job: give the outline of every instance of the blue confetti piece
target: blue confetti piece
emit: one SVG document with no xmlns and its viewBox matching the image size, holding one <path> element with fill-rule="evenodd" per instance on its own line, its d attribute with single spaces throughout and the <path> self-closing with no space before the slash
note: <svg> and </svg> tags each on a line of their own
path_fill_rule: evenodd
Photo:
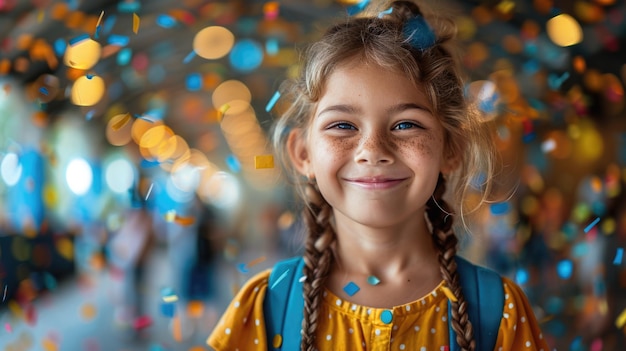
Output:
<svg viewBox="0 0 626 351">
<path fill-rule="evenodd" d="M 141 9 L 141 5 L 140 2 L 136 1 L 129 2 L 127 1 L 122 1 L 118 3 L 118 7 L 117 8 L 119 12 L 126 13 L 131 13 L 139 11 Z"/>
<path fill-rule="evenodd" d="M 378 14 L 378 18 L 380 18 L 384 17 L 384 16 L 392 13 L 393 9 L 393 7 L 390 7 L 390 8 L 384 11 L 382 11 Z"/>
<path fill-rule="evenodd" d="M 164 28 L 173 28 L 177 23 L 176 19 L 168 15 L 160 14 L 162 15 L 158 15 L 156 21 L 157 25 L 158 25 Z"/>
<path fill-rule="evenodd" d="M 110 35 L 108 39 L 108 43 L 112 45 L 125 46 L 130 42 L 130 38 L 127 36 L 113 34 L 111 35 Z"/>
<path fill-rule="evenodd" d="M 57 39 L 54 43 L 54 49 L 55 53 L 59 56 L 63 56 L 66 50 L 68 44 L 65 40 L 61 39 Z"/>
<path fill-rule="evenodd" d="M 568 279 L 571 277 L 573 269 L 573 262 L 570 260 L 563 260 L 558 263 L 556 267 L 558 275 L 563 279 Z"/>
<path fill-rule="evenodd" d="M 118 52 L 116 61 L 119 66 L 124 66 L 129 64 L 131 60 L 132 56 L 132 50 L 129 48 L 124 48 Z"/>
<path fill-rule="evenodd" d="M 515 279 L 516 283 L 520 285 L 524 285 L 529 279 L 529 275 L 527 270 L 523 269 L 519 269 L 516 273 L 515 275 Z"/>
<path fill-rule="evenodd" d="M 268 55 L 272 56 L 276 55 L 279 51 L 279 41 L 275 38 L 271 38 L 266 41 L 265 46 L 265 50 Z"/>
<path fill-rule="evenodd" d="M 265 108 L 266 112 L 269 112 L 274 106 L 280 97 L 281 95 L 282 94 L 278 91 L 276 91 L 268 103 Z"/>
<path fill-rule="evenodd" d="M 368 285 L 369 284 L 374 286 L 379 284 L 380 283 L 380 279 L 375 276 L 371 275 L 367 278 Z"/>
<path fill-rule="evenodd" d="M 353 16 L 361 12 L 369 5 L 370 1 L 371 0 L 362 0 L 360 3 L 350 6 L 347 8 L 347 12 L 349 16 Z"/>
<path fill-rule="evenodd" d="M 502 215 L 509 213 L 510 209 L 510 204 L 507 202 L 501 202 L 499 203 L 494 203 L 490 205 L 490 210 L 491 214 L 495 216 Z"/>
<path fill-rule="evenodd" d="M 102 25 L 102 34 L 109 34 L 113 28 L 114 25 L 116 21 L 116 16 L 114 15 L 109 15 L 104 21 L 104 22 Z"/>
<path fill-rule="evenodd" d="M 346 285 L 343 288 L 344 292 L 350 296 L 352 296 L 357 293 L 360 289 L 358 285 L 351 281 Z"/>
<path fill-rule="evenodd" d="M 96 111 L 95 110 L 91 110 L 86 113 L 86 118 L 87 120 L 91 120 L 95 114 Z"/>
<path fill-rule="evenodd" d="M 99 39 L 99 35 L 101 27 L 100 25 L 97 25 L 96 28 L 94 35 L 95 40 L 96 39 Z"/>
<path fill-rule="evenodd" d="M 624 249 L 622 248 L 618 248 L 616 254 L 616 255 L 613 262 L 614 265 L 621 265 L 622 262 Z"/>
<path fill-rule="evenodd" d="M 77 36 L 69 40 L 68 42 L 70 46 L 73 46 L 87 39 L 89 39 L 89 35 L 87 34 L 84 34 Z"/>
<path fill-rule="evenodd" d="M 587 233 L 600 221 L 600 218 L 598 217 L 592 222 L 584 229 L 584 232 Z"/>
<path fill-rule="evenodd" d="M 562 85 L 569 77 L 570 76 L 569 72 L 565 72 L 560 76 L 555 75 L 557 74 L 550 74 L 548 77 L 548 86 L 553 90 L 558 90 Z"/>
<path fill-rule="evenodd" d="M 47 88 L 44 87 L 40 87 L 39 90 L 39 92 L 46 96 L 50 93 L 48 91 Z"/>
<path fill-rule="evenodd" d="M 183 62 L 185 64 L 189 63 L 196 55 L 195 51 L 192 50 L 184 59 Z"/>
<path fill-rule="evenodd" d="M 165 302 L 161 304 L 161 311 L 162 315 L 169 318 L 173 318 L 175 314 L 175 304 L 173 303 L 165 303 Z"/>
<path fill-rule="evenodd" d="M 237 265 L 237 269 L 242 273 L 247 273 L 250 271 L 246 268 L 246 264 L 245 263 L 241 263 Z"/>
<path fill-rule="evenodd" d="M 436 37 L 433 31 L 426 21 L 423 17 L 418 15 L 408 20 L 405 24 L 403 29 L 403 33 L 406 38 L 413 47 L 420 50 L 425 50 L 433 46 L 436 42 Z"/>
<path fill-rule="evenodd" d="M 226 163 L 230 170 L 234 172 L 235 173 L 239 173 L 241 170 L 241 165 L 239 161 L 236 156 L 232 155 L 228 155 L 226 158 Z"/>
<path fill-rule="evenodd" d="M 192 73 L 187 76 L 186 83 L 187 90 L 192 91 L 197 91 L 201 89 L 202 87 L 202 76 L 198 73 Z"/>
</svg>

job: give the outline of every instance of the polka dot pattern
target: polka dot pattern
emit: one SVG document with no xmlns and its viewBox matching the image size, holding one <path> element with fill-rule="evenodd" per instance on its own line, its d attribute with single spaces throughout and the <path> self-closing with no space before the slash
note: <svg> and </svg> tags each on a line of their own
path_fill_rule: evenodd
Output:
<svg viewBox="0 0 626 351">
<path fill-rule="evenodd" d="M 448 322 L 448 298 L 442 289 L 443 283 L 420 299 L 403 305 L 385 309 L 358 305 L 337 296 L 332 292 L 326 289 L 319 313 L 317 341 L 316 348 L 320 351 L 327 351 L 345 348 L 345 345 L 361 345 L 364 350 L 449 350 Z M 271 340 L 267 340 L 263 315 L 263 298 L 268 287 L 269 270 L 252 278 L 239 292 L 208 339 L 207 344 L 216 350 L 256 350 L 268 345 L 273 346 L 283 343 L 283 336 L 277 334 Z M 505 291 L 505 304 L 495 350 L 549 350 L 539 328 L 531 307 L 521 289 L 511 281 L 503 278 Z"/>
</svg>

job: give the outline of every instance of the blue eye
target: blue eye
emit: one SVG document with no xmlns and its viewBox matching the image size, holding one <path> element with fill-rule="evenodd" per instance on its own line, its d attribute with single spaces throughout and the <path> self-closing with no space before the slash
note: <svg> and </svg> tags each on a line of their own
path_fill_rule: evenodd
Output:
<svg viewBox="0 0 626 351">
<path fill-rule="evenodd" d="M 416 128 L 420 128 L 422 127 L 416 124 L 417 123 L 407 122 L 399 122 L 394 128 L 394 129 L 401 130 Z"/>
<path fill-rule="evenodd" d="M 331 127 L 334 128 L 339 129 L 352 130 L 356 129 L 355 127 L 348 123 L 338 123 L 336 124 L 335 124 Z"/>
</svg>

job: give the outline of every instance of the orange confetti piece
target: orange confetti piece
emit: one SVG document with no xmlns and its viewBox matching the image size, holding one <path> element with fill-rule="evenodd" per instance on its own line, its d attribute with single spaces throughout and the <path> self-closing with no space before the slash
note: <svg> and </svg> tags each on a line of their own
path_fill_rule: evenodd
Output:
<svg viewBox="0 0 626 351">
<path fill-rule="evenodd" d="M 457 302 L 457 299 L 452 292 L 447 286 L 443 286 L 442 289 L 444 293 L 448 298 L 450 300 L 453 302 Z"/>
<path fill-rule="evenodd" d="M 97 312 L 96 308 L 93 304 L 89 303 L 85 303 L 81 308 L 80 311 L 81 317 L 85 319 L 86 320 L 90 320 L 94 318 Z"/>
<path fill-rule="evenodd" d="M 173 317 L 172 324 L 172 335 L 175 341 L 180 342 L 182 342 L 182 331 L 180 317 L 177 315 Z"/>
<path fill-rule="evenodd" d="M 254 160 L 255 164 L 255 169 L 263 169 L 274 168 L 274 160 L 272 155 L 257 155 L 259 156 L 255 156 Z"/>
<path fill-rule="evenodd" d="M 56 342 L 52 339 L 48 338 L 44 338 L 46 339 L 42 340 L 42 346 L 45 351 L 56 351 L 58 350 L 58 346 Z"/>
<path fill-rule="evenodd" d="M 193 318 L 201 318 L 204 312 L 204 304 L 200 301 L 190 301 L 187 306 L 187 311 L 189 316 Z"/>
<path fill-rule="evenodd" d="M 140 17 L 135 13 L 133 13 L 133 31 L 136 35 L 137 34 L 139 29 L 140 23 Z"/>
<path fill-rule="evenodd" d="M 192 224 L 195 222 L 195 218 L 193 217 L 184 217 L 176 216 L 174 220 L 177 224 L 184 226 L 187 226 Z"/>
<path fill-rule="evenodd" d="M 249 268 L 260 263 L 266 260 L 266 257 L 264 256 L 262 256 L 258 258 L 253 260 L 245 266 Z"/>
</svg>

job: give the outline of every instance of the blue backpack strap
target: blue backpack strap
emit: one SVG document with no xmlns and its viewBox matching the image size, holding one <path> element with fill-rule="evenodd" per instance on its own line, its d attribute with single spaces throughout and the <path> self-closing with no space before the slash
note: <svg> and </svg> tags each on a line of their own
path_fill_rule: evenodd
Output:
<svg viewBox="0 0 626 351">
<path fill-rule="evenodd" d="M 302 325 L 304 304 L 303 293 L 303 286 L 300 280 L 303 271 L 304 261 L 301 257 L 294 257 L 277 263 L 270 274 L 267 291 L 264 301 L 264 317 L 268 344 L 267 349 L 271 351 L 286 350 L 299 350 L 301 341 L 301 335 L 300 331 Z M 288 315 L 290 320 L 285 321 Z"/>
<path fill-rule="evenodd" d="M 472 323 L 476 345 L 476 350 L 494 350 L 497 339 L 500 324 L 503 313 L 504 303 L 504 295 L 503 284 L 500 275 L 493 271 L 473 264 L 456 255 L 457 270 L 462 291 L 468 306 L 467 308 L 469 318 Z M 459 351 L 460 348 L 456 341 L 456 334 L 452 327 L 451 304 L 449 300 L 448 305 L 448 320 L 450 343 L 450 351 Z"/>
</svg>

